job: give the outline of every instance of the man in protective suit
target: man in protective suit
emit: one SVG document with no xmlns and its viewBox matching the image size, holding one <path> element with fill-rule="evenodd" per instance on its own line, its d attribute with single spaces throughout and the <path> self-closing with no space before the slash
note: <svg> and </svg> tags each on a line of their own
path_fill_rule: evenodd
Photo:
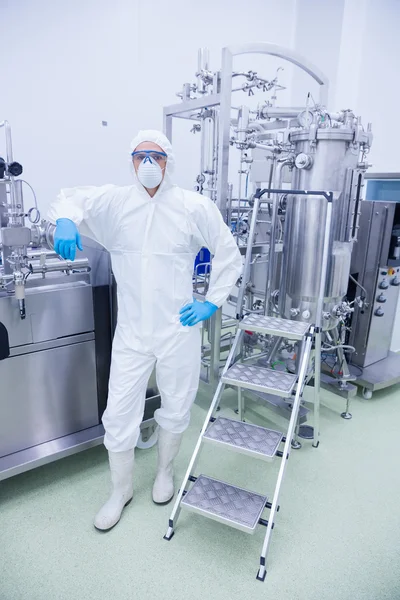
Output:
<svg viewBox="0 0 400 600">
<path fill-rule="evenodd" d="M 77 246 L 82 251 L 80 233 L 97 241 L 109 251 L 118 292 L 118 320 L 113 343 L 108 402 L 103 418 L 113 489 L 110 497 L 95 517 L 95 528 L 107 531 L 118 523 L 124 507 L 132 500 L 134 454 L 144 410 L 146 387 L 155 364 L 162 406 L 153 414 L 159 427 L 158 446 L 158 466 L 152 494 L 155 503 L 162 504 L 169 502 L 174 495 L 173 462 L 179 450 L 182 436 L 189 423 L 191 410 L 198 388 L 201 361 L 200 322 L 210 317 L 226 300 L 242 271 L 242 259 L 234 239 L 213 202 L 205 196 L 173 186 L 170 176 L 174 165 L 173 150 L 168 140 L 160 131 L 141 131 L 131 144 L 131 153 L 134 170 L 134 184 L 130 186 L 81 187 L 62 190 L 50 209 L 49 220 L 55 224 L 55 250 L 64 258 L 74 260 Z M 192 299 L 192 277 L 195 258 L 201 247 L 207 247 L 213 255 L 210 283 L 205 303 Z"/>
</svg>

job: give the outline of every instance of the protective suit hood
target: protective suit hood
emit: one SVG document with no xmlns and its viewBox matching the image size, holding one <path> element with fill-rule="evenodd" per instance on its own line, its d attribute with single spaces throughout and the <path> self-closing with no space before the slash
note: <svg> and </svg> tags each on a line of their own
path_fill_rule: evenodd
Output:
<svg viewBox="0 0 400 600">
<path fill-rule="evenodd" d="M 173 173 L 175 165 L 175 159 L 172 146 L 167 137 L 162 132 L 155 130 L 141 130 L 133 139 L 130 146 L 130 153 L 134 152 L 139 144 L 143 142 L 152 142 L 158 145 L 166 153 L 168 158 L 167 161 L 164 178 L 157 193 L 157 196 L 160 191 L 164 191 L 173 185 L 171 174 Z M 134 180 L 136 185 L 139 190 L 145 190 L 139 180 L 133 167 L 134 175 Z"/>
</svg>

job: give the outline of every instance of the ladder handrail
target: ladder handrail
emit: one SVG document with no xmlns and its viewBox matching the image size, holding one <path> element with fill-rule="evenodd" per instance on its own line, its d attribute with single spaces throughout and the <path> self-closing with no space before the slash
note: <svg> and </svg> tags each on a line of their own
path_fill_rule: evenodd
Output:
<svg viewBox="0 0 400 600">
<path fill-rule="evenodd" d="M 307 372 L 314 333 L 314 329 L 312 328 L 305 336 L 305 345 L 300 368 L 296 393 L 288 428 L 283 452 L 283 456 L 279 471 L 271 507 L 269 520 L 260 559 L 260 569 L 258 575 L 258 579 L 264 579 L 266 571 L 265 564 L 265 560 L 269 547 L 272 529 L 279 499 L 280 490 L 283 480 L 287 464 L 287 459 L 290 454 L 291 444 L 297 423 L 299 410 L 302 396 L 302 388 Z"/>
</svg>

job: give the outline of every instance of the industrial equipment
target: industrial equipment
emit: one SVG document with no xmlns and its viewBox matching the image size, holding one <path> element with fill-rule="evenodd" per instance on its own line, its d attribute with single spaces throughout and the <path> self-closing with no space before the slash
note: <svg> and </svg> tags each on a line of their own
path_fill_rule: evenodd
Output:
<svg viewBox="0 0 400 600">
<path fill-rule="evenodd" d="M 356 348 L 351 360 L 350 370 L 356 378 L 355 383 L 363 387 L 363 398 L 370 399 L 374 391 L 393 385 L 400 382 L 400 355 L 390 350 L 394 325 L 399 303 L 400 273 L 400 203 L 381 200 L 366 200 L 361 203 L 361 212 L 359 238 L 352 255 L 351 272 L 352 276 L 348 293 L 348 298 L 354 297 L 360 288 L 365 297 L 364 307 L 356 306 L 351 319 L 347 342 Z M 393 196 L 393 190 L 389 190 L 389 196 Z"/>
<path fill-rule="evenodd" d="M 171 139 L 173 118 L 189 119 L 188 131 L 201 136 L 200 171 L 196 180 L 196 189 L 216 202 L 236 238 L 245 260 L 244 273 L 235 298 L 204 330 L 203 378 L 215 388 L 224 362 L 223 355 L 231 346 L 233 320 L 246 314 L 263 314 L 317 325 L 316 343 L 313 353 L 315 388 L 315 419 L 318 414 L 320 376 L 322 384 L 347 398 L 347 407 L 341 416 L 350 418 L 348 382 L 356 378 L 348 369 L 346 357 L 356 350 L 345 342 L 343 328 L 356 305 L 364 305 L 362 292 L 347 302 L 351 253 L 358 234 L 363 176 L 368 166 L 367 157 L 372 141 L 371 126 L 363 127 L 361 119 L 349 109 L 331 113 L 326 107 L 328 80 L 319 70 L 290 51 L 266 43 L 224 48 L 221 71 L 210 71 L 208 50 L 200 49 L 196 84 L 185 83 L 180 96 L 183 102 L 164 108 L 165 131 Z M 279 57 L 301 68 L 319 84 L 320 96 L 316 102 L 311 93 L 305 94 L 304 107 L 277 107 L 277 96 L 285 88 L 278 79 L 282 76 L 282 69 L 269 78 L 254 71 L 234 71 L 233 57 L 259 53 Z M 252 333 L 244 337 L 244 354 L 283 370 L 293 372 L 298 366 L 299 347 L 278 336 L 271 338 Z M 326 281 L 320 324 L 316 323 L 326 219 L 331 209 Z M 246 392 L 247 396 L 290 418 L 286 404 L 272 397 Z M 203 265 L 203 277 L 196 272 L 195 291 L 206 291 L 209 270 Z M 326 366 L 334 356 L 343 366 L 340 372 L 333 373 Z M 299 418 L 304 421 L 309 410 L 302 405 Z M 326 201 L 325 192 L 332 192 L 332 203 Z M 304 427 L 300 433 L 306 436 Z"/>
<path fill-rule="evenodd" d="M 192 132 L 201 134 L 201 158 L 197 189 L 215 201 L 235 236 L 244 257 L 243 275 L 230 305 L 234 309 L 226 328 L 221 314 L 209 326 L 209 345 L 204 344 L 203 362 L 209 369 L 209 382 L 217 388 L 172 511 L 165 539 L 172 540 L 181 509 L 188 510 L 250 533 L 259 525 L 267 527 L 256 579 L 263 581 L 266 575 L 266 561 L 279 504 L 279 496 L 291 449 L 300 447 L 299 436 L 312 438 L 315 449 L 319 444 L 319 410 L 322 361 L 328 356 L 337 356 L 343 366 L 341 372 L 322 384 L 344 387 L 354 376 L 350 373 L 344 352 L 354 354 L 355 348 L 346 340 L 348 322 L 356 307 L 366 309 L 366 298 L 359 281 L 352 298 L 347 298 L 352 250 L 358 234 L 363 177 L 368 166 L 367 157 L 372 141 L 371 126 L 363 127 L 361 120 L 350 108 L 333 113 L 326 108 L 328 80 L 319 70 L 294 52 L 271 44 L 250 44 L 223 48 L 221 71 L 210 71 L 208 52 L 200 49 L 196 84 L 185 84 L 181 93 L 182 103 L 164 108 L 165 130 L 171 140 L 173 117 L 190 120 Z M 195 472 L 203 443 L 211 443 L 222 449 L 238 452 L 267 461 L 281 459 L 274 494 L 250 491 Z M 306 93 L 303 107 L 281 107 L 276 104 L 277 92 L 283 89 L 276 76 L 269 78 L 254 71 L 234 71 L 233 59 L 249 53 L 278 57 L 299 67 L 319 84 L 319 98 L 315 102 L 310 92 Z M 287 432 L 280 432 L 244 422 L 244 394 L 289 418 Z M 238 390 L 238 419 L 217 416 L 222 393 L 226 385 Z M 313 386 L 314 427 L 300 427 L 307 415 L 303 394 L 306 386 Z M 235 336 L 229 338 L 230 351 L 227 360 L 223 360 L 227 339 L 220 331 L 232 327 L 232 318 L 236 318 L 238 326 Z M 256 105 L 250 98 L 243 104 L 238 95 L 256 96 L 261 99 Z M 229 182 L 234 163 L 238 171 L 237 182 Z M 202 292 L 206 290 L 209 269 L 204 268 Z M 196 275 L 197 290 L 201 292 L 200 275 Z M 350 418 L 348 403 L 343 418 Z M 238 156 L 235 164 L 232 157 L 235 150 Z M 238 77 L 245 82 L 236 87 Z M 265 509 L 270 511 L 267 519 L 263 516 Z"/>
<path fill-rule="evenodd" d="M 37 206 L 25 213 L 22 189 L 24 181 L 16 178 L 22 174 L 22 166 L 13 159 L 10 124 L 6 121 L 0 123 L 6 134 L 6 158 L 0 161 L 0 480 L 101 443 L 104 435 L 101 417 L 106 405 L 112 339 L 116 318 L 115 286 L 113 282 L 109 255 L 101 246 L 84 238 L 85 254 L 73 262 L 60 259 L 52 250 L 54 226 L 41 220 Z M 154 376 L 149 386 L 140 444 L 147 447 L 156 441 L 153 412 L 161 404 Z"/>
</svg>

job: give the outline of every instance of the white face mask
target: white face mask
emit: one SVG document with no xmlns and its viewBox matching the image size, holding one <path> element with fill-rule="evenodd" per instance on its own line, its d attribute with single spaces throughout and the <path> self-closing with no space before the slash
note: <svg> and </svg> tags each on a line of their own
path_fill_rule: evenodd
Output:
<svg viewBox="0 0 400 600">
<path fill-rule="evenodd" d="M 156 163 L 154 161 L 150 161 L 150 159 L 144 159 L 140 165 L 137 171 L 137 176 L 140 182 L 145 188 L 149 189 L 153 189 L 159 186 L 163 178 L 162 171 L 161 167 Z"/>
</svg>

